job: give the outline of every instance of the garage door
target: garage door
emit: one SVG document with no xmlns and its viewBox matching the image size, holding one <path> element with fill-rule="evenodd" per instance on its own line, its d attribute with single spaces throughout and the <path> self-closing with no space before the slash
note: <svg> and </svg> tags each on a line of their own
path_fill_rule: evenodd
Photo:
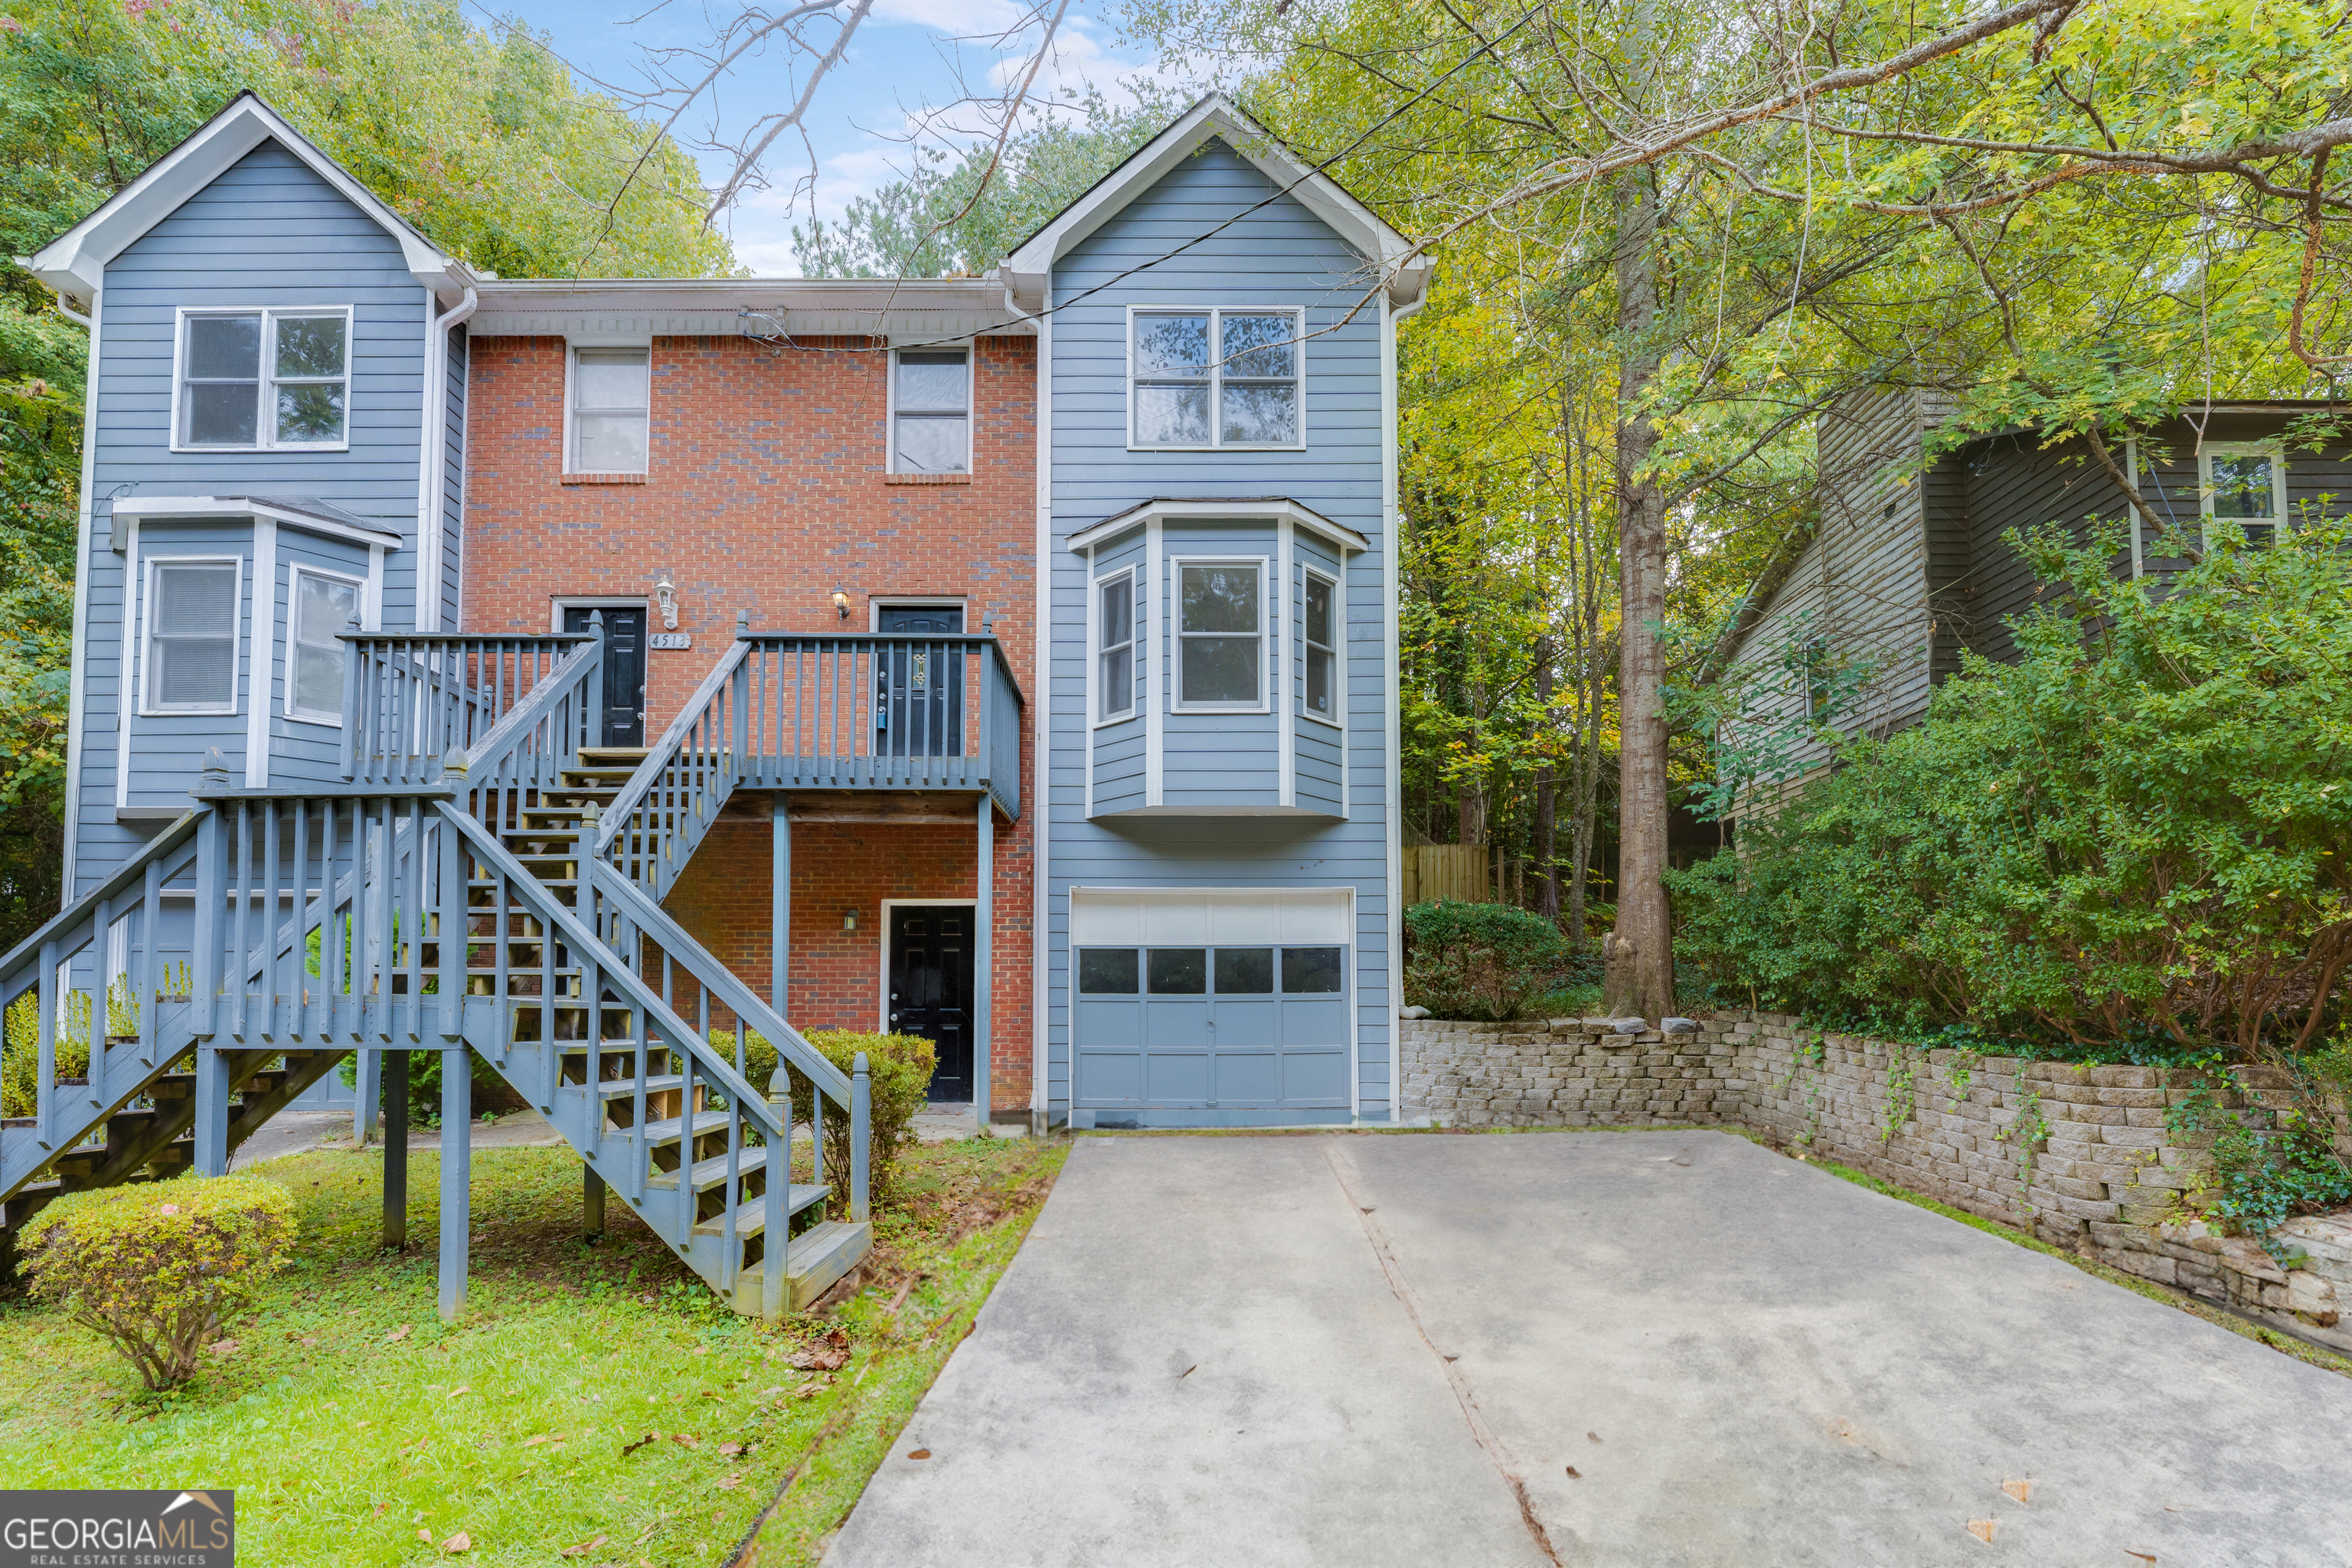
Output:
<svg viewBox="0 0 2352 1568">
<path fill-rule="evenodd" d="M 1131 1110 L 1140 1122 L 1324 1121 L 1349 1111 L 1351 961 L 1349 889 L 1163 894 L 1074 893 L 1072 907 L 1075 1055 L 1074 1111 L 1096 1111 L 1095 1124 L 1115 1123 Z"/>
</svg>

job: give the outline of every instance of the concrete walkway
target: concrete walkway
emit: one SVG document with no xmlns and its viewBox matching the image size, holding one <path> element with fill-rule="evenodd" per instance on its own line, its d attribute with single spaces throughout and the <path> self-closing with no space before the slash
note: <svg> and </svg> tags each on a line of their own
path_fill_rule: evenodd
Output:
<svg viewBox="0 0 2352 1568">
<path fill-rule="evenodd" d="M 1717 1132 L 1082 1139 L 1023 1250 L 834 1543 L 827 1568 L 1204 1565 L 1823 1564 L 2343 1564 L 2352 1560 L 2352 1383 L 2049 1258 Z"/>
</svg>

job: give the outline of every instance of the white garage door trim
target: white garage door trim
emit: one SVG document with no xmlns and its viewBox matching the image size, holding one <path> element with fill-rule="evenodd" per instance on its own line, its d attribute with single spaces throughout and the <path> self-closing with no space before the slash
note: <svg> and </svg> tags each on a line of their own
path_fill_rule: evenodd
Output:
<svg viewBox="0 0 2352 1568">
<path fill-rule="evenodd" d="M 1080 946 L 1283 944 L 1339 944 L 1347 950 L 1346 975 L 1348 1104 L 1350 1125 L 1361 1118 L 1360 963 L 1355 886 L 1348 884 L 1307 888 L 1155 888 L 1070 886 L 1064 960 L 1068 1084 L 1074 1110 L 1077 1091 L 1076 953 Z"/>
</svg>

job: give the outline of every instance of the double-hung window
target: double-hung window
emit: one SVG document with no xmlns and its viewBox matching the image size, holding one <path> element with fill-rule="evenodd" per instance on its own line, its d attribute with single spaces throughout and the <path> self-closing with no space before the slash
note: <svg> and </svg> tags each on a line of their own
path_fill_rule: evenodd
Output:
<svg viewBox="0 0 2352 1568">
<path fill-rule="evenodd" d="M 1129 445 L 1140 448 L 1288 448 L 1301 446 L 1302 312 L 1284 310 L 1135 310 L 1130 326 Z"/>
<path fill-rule="evenodd" d="M 1265 640 L 1262 562 L 1179 562 L 1178 566 L 1178 708 L 1198 710 L 1254 710 L 1264 706 L 1263 655 Z"/>
<path fill-rule="evenodd" d="M 174 430 L 176 445 L 184 449 L 341 449 L 347 445 L 352 315 L 348 307 L 186 311 L 182 314 Z"/>
<path fill-rule="evenodd" d="M 341 724 L 346 648 L 341 637 L 359 611 L 361 584 L 354 580 L 300 567 L 292 569 L 290 584 L 289 649 L 286 707 L 289 717 L 312 722 Z"/>
<path fill-rule="evenodd" d="M 893 353 L 890 472 L 906 474 L 963 473 L 971 472 L 971 369 L 969 350 L 956 349 L 900 350 Z"/>
<path fill-rule="evenodd" d="M 1135 573 L 1123 571 L 1097 581 L 1097 660 L 1098 692 L 1097 719 L 1104 721 L 1131 717 L 1135 709 Z"/>
<path fill-rule="evenodd" d="M 229 714 L 236 713 L 242 563 L 229 560 L 150 561 L 145 608 L 146 631 L 142 673 L 142 710 L 151 714 Z"/>
<path fill-rule="evenodd" d="M 650 374 L 648 348 L 579 347 L 572 351 L 570 450 L 566 471 L 587 474 L 641 474 L 647 471 Z"/>
<path fill-rule="evenodd" d="M 1336 585 L 1334 581 L 1310 570 L 1305 575 L 1304 626 L 1305 663 L 1305 710 L 1309 716 L 1337 723 L 1337 625 Z"/>
<path fill-rule="evenodd" d="M 2251 546 L 2264 547 L 2272 543 L 2286 521 L 2285 470 L 2283 447 L 2257 445 L 2215 445 L 2200 454 L 2200 488 L 2204 499 L 2205 548 L 2213 548 L 2217 521 L 2236 524 Z"/>
</svg>

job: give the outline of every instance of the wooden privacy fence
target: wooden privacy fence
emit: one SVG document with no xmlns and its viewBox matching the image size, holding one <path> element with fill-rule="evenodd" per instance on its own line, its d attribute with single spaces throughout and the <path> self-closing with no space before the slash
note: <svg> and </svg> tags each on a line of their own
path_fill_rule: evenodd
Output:
<svg viewBox="0 0 2352 1568">
<path fill-rule="evenodd" d="M 1407 905 L 1435 900 L 1493 901 L 1490 848 L 1486 844 L 1404 846 L 1401 866 L 1403 900 Z"/>
</svg>

